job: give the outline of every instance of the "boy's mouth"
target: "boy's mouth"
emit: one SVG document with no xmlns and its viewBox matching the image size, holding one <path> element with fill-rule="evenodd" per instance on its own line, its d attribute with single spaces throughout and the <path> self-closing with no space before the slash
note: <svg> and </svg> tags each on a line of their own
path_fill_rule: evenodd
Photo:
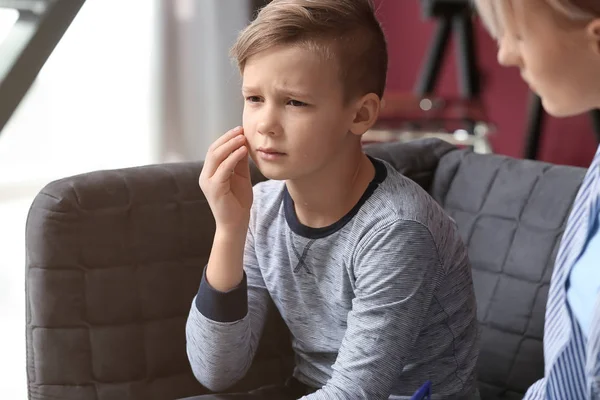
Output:
<svg viewBox="0 0 600 400">
<path fill-rule="evenodd" d="M 275 150 L 277 149 L 258 147 L 257 152 L 258 156 L 263 159 L 269 161 L 273 161 L 281 158 L 286 155 L 286 153 Z"/>
</svg>

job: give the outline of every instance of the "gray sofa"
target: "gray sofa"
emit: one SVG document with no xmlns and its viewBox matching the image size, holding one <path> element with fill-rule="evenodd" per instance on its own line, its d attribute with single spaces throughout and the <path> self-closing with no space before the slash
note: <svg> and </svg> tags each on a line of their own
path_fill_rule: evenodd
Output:
<svg viewBox="0 0 600 400">
<path fill-rule="evenodd" d="M 26 232 L 27 372 L 30 399 L 106 400 L 166 400 L 207 393 L 193 378 L 185 353 L 185 320 L 211 246 L 214 222 L 197 182 L 202 163 L 181 163 L 91 173 L 52 182 L 36 197 L 29 214 Z M 386 160 L 427 189 L 457 222 L 470 251 L 482 334 L 479 377 L 482 399 L 520 399 L 528 386 L 543 375 L 542 338 L 545 305 L 553 261 L 569 210 L 585 170 L 493 155 L 478 155 L 435 140 L 370 146 L 368 153 Z M 235 389 L 245 389 L 287 378 L 293 363 L 288 332 L 274 310 L 249 376 Z M 254 170 L 254 180 L 262 179 Z"/>
</svg>

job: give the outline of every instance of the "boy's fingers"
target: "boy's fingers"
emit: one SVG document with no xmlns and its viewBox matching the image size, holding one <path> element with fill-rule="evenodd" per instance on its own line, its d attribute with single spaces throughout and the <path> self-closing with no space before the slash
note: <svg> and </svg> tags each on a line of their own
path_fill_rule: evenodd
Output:
<svg viewBox="0 0 600 400">
<path fill-rule="evenodd" d="M 245 146 L 241 146 L 232 153 L 220 164 L 212 178 L 217 182 L 222 183 L 226 182 L 231 179 L 231 175 L 233 174 L 238 163 L 245 157 L 247 153 L 247 149 Z"/>
<path fill-rule="evenodd" d="M 220 137 L 214 142 L 211 145 L 208 150 L 209 153 L 212 152 L 225 143 L 236 136 L 242 133 L 243 132 L 243 128 L 239 126 L 235 128 L 230 130 Z"/>
<path fill-rule="evenodd" d="M 242 159 L 236 166 L 234 171 L 237 175 L 250 179 L 250 173 L 249 154 L 247 150 L 246 153 Z"/>
<path fill-rule="evenodd" d="M 223 144 L 213 151 L 212 156 L 213 159 L 220 164 L 222 162 L 234 151 L 241 147 L 245 145 L 245 138 L 243 135 L 239 135 L 229 140 Z"/>
<path fill-rule="evenodd" d="M 215 174 L 220 165 L 229 155 L 240 147 L 244 147 L 245 137 L 241 135 L 237 135 L 227 141 L 213 151 L 207 154 L 207 158 L 204 165 L 206 169 L 207 176 L 210 177 Z"/>
</svg>

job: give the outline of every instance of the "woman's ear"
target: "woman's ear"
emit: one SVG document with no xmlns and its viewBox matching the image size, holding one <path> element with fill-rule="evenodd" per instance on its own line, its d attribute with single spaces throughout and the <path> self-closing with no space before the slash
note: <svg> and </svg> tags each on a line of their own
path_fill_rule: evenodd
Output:
<svg viewBox="0 0 600 400">
<path fill-rule="evenodd" d="M 353 134 L 361 136 L 365 133 L 374 125 L 378 118 L 381 106 L 381 100 L 379 96 L 374 93 L 369 93 L 360 98 L 356 103 L 354 119 L 350 130 Z"/>
<path fill-rule="evenodd" d="M 596 18 L 587 24 L 586 32 L 592 46 L 593 51 L 600 57 L 600 18 Z"/>
</svg>

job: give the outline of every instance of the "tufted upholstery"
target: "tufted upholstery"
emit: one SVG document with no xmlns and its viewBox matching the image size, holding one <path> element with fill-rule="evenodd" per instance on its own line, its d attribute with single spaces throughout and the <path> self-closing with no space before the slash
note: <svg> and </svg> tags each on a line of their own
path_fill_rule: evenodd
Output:
<svg viewBox="0 0 600 400">
<path fill-rule="evenodd" d="M 201 277 L 202 266 L 207 262 L 215 222 L 197 183 L 201 163 L 189 163 L 145 167 L 118 171 L 96 172 L 51 183 L 36 197 L 29 214 L 26 231 L 27 253 L 27 367 L 30 399 L 97 400 L 127 399 L 132 400 L 172 399 L 205 392 L 191 374 L 185 351 L 185 320 Z M 283 380 L 290 368 L 286 353 L 272 350 L 282 346 L 272 340 L 262 346 L 254 372 L 240 388 L 273 380 Z M 269 328 L 281 333 L 280 322 L 275 318 Z"/>
<path fill-rule="evenodd" d="M 120 400 L 165 400 L 205 393 L 192 376 L 185 354 L 185 320 L 210 248 L 215 223 L 197 183 L 201 163 L 182 163 L 89 173 L 51 183 L 37 196 L 31 208 L 27 224 L 27 362 L 30 399 Z M 584 170 L 493 156 L 482 156 L 455 149 L 444 142 L 431 140 L 414 143 L 369 146 L 368 153 L 389 161 L 398 169 L 427 189 L 454 216 L 469 247 L 482 327 L 482 350 L 479 370 L 483 399 L 519 398 L 524 389 L 542 374 L 541 341 L 544 306 L 555 249 Z M 241 389 L 284 379 L 290 371 L 291 360 L 287 331 L 274 311 L 250 375 L 237 387 Z M 254 180 L 262 179 L 254 170 Z"/>
<path fill-rule="evenodd" d="M 478 307 L 478 317 L 482 330 L 481 349 L 479 361 L 479 381 L 483 399 L 520 399 L 528 387 L 543 375 L 543 352 L 542 343 L 545 307 L 554 259 L 570 208 L 585 173 L 582 169 L 514 159 L 500 156 L 481 155 L 457 150 L 447 155 L 440 161 L 431 190 L 433 196 L 457 222 L 464 241 L 468 246 Z"/>
</svg>

